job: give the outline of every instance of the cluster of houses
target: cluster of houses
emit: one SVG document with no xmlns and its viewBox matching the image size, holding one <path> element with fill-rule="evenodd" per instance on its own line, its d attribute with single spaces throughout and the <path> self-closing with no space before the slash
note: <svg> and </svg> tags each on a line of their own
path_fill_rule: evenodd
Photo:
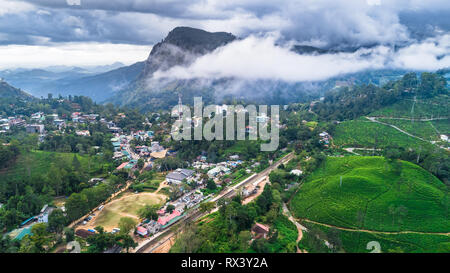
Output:
<svg viewBox="0 0 450 273">
<path fill-rule="evenodd" d="M 49 119 L 51 123 L 55 126 L 60 130 L 65 127 L 68 122 L 66 115 L 64 114 L 60 118 L 58 114 L 49 114 L 47 115 L 43 112 L 38 112 L 31 114 L 28 124 L 23 116 L 19 115 L 19 116 L 3 118 L 0 119 L 0 133 L 4 133 L 10 130 L 14 126 L 21 126 L 25 127 L 27 133 L 32 134 L 40 134 L 40 140 L 42 141 L 45 134 L 45 127 L 44 122 Z M 70 116 L 72 122 L 76 127 L 76 124 L 80 124 L 96 122 L 100 122 L 106 124 L 110 131 L 117 131 L 121 132 L 120 128 L 116 128 L 114 123 L 110 121 L 107 121 L 103 118 L 99 119 L 99 114 L 84 114 L 80 112 L 73 112 Z M 89 131 L 85 130 L 77 130 L 75 134 L 82 136 L 88 136 L 90 135 Z"/>
<path fill-rule="evenodd" d="M 128 161 L 120 165 L 117 169 L 121 169 L 123 168 L 128 169 L 136 167 L 137 159 L 142 158 L 146 160 L 145 167 L 143 168 L 152 168 L 154 160 L 166 157 L 169 153 L 167 148 L 166 150 L 158 141 L 151 141 L 151 144 L 149 146 L 145 145 L 140 145 L 135 147 L 133 152 L 130 146 L 130 141 L 134 139 L 142 141 L 152 140 L 154 137 L 154 131 L 139 131 L 133 132 L 129 135 L 125 135 L 120 133 L 114 133 L 113 135 L 114 137 L 110 140 L 114 148 L 113 160 L 126 160 Z"/>
<path fill-rule="evenodd" d="M 87 123 L 96 122 L 99 115 L 97 114 L 83 114 L 79 112 L 74 112 L 71 114 L 72 122 L 77 123 Z"/>
<path fill-rule="evenodd" d="M 132 159 L 132 160 L 125 162 L 124 162 L 117 167 L 116 169 L 119 170 L 123 169 L 127 170 L 134 169 L 136 167 L 137 161 L 137 160 Z"/>
<path fill-rule="evenodd" d="M 143 141 L 146 141 L 148 139 L 153 139 L 154 135 L 154 132 L 152 131 L 146 131 L 140 130 L 136 132 L 132 132 L 131 134 L 133 138 Z"/>
<path fill-rule="evenodd" d="M 131 160 L 131 156 L 126 150 L 126 148 L 128 144 L 128 140 L 126 136 L 124 135 L 119 135 L 117 132 L 110 140 L 114 148 L 114 152 L 113 159 L 116 160 L 120 160 L 126 157 Z"/>
<path fill-rule="evenodd" d="M 26 122 L 25 121 L 21 116 L 14 117 L 0 118 L 0 133 L 5 133 L 10 130 L 11 127 L 18 126 L 24 126 Z"/>
<path fill-rule="evenodd" d="M 185 209 L 189 209 L 197 205 L 202 201 L 204 200 L 204 197 L 202 193 L 198 191 L 194 190 L 188 193 L 187 193 L 175 201 L 171 203 L 175 208 L 177 210 L 181 212 L 185 211 L 183 210 Z"/>
<path fill-rule="evenodd" d="M 184 211 L 195 206 L 199 204 L 204 200 L 204 196 L 199 192 L 194 190 L 184 195 L 175 201 L 167 204 L 157 212 L 158 218 L 156 221 L 147 219 L 141 223 L 139 225 L 136 230 L 137 234 L 144 237 L 151 236 L 175 223 L 180 219 L 185 216 Z M 167 209 L 168 205 L 172 205 L 174 208 L 170 213 Z"/>
<path fill-rule="evenodd" d="M 89 130 L 78 130 L 74 133 L 76 133 L 76 135 L 81 136 L 90 136 L 90 134 Z"/>
<path fill-rule="evenodd" d="M 193 168 L 199 170 L 197 169 L 204 170 L 209 169 L 207 173 L 210 178 L 218 178 L 222 176 L 230 173 L 232 168 L 236 168 L 238 165 L 242 164 L 242 161 L 240 160 L 238 155 L 233 155 L 229 157 L 230 160 L 222 162 L 216 163 L 207 163 L 206 160 L 206 156 L 198 156 L 197 161 L 193 162 L 192 166 Z"/>
<path fill-rule="evenodd" d="M 320 139 L 319 142 L 324 144 L 327 148 L 330 143 L 331 136 L 326 132 L 325 131 L 319 134 Z"/>
</svg>

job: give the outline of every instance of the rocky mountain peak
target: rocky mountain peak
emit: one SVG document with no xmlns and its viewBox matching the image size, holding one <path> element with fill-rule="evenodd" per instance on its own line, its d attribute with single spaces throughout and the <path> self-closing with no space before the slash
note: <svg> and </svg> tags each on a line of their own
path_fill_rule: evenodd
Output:
<svg viewBox="0 0 450 273">
<path fill-rule="evenodd" d="M 188 27 L 176 27 L 160 42 L 154 46 L 146 62 L 144 70 L 140 78 L 144 78 L 147 77 L 158 70 L 166 70 L 177 65 L 188 65 L 194 61 L 197 57 L 211 52 L 217 48 L 235 40 L 237 38 L 230 33 L 222 32 L 209 32 L 199 29 Z"/>
</svg>

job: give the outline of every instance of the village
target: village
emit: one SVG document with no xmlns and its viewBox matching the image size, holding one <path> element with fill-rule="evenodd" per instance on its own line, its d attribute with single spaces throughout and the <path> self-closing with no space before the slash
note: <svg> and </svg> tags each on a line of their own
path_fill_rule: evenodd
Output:
<svg viewBox="0 0 450 273">
<path fill-rule="evenodd" d="M 131 187 L 123 193 L 125 197 L 134 195 L 138 198 L 144 195 L 154 195 L 159 202 L 154 203 L 159 206 L 156 219 L 138 219 L 133 237 L 136 242 L 141 242 L 158 234 L 187 216 L 198 210 L 201 203 L 210 201 L 233 186 L 255 175 L 262 168 L 261 163 L 253 160 L 247 162 L 240 159 L 238 154 L 229 155 L 227 160 L 214 163 L 208 160 L 207 155 L 202 153 L 185 167 L 169 171 L 161 170 L 157 162 L 162 159 L 176 156 L 176 151 L 156 140 L 154 130 L 138 130 L 125 132 L 116 122 L 126 116 L 121 112 L 112 120 L 108 120 L 95 113 L 84 113 L 76 108 L 70 115 L 46 114 L 37 111 L 29 116 L 20 115 L 0 119 L 1 133 L 7 133 L 11 130 L 19 129 L 24 130 L 26 134 L 38 136 L 38 141 L 42 143 L 48 134 L 57 135 L 63 135 L 67 133 L 66 128 L 75 128 L 72 132 L 79 137 L 92 137 L 87 125 L 98 124 L 106 127 L 111 136 L 110 141 L 113 148 L 112 160 L 116 166 L 114 171 L 128 173 L 129 185 L 138 183 L 136 177 L 140 174 L 148 172 L 155 172 L 161 178 L 157 191 L 149 192 L 130 191 Z M 112 198 L 111 203 L 105 202 L 99 205 L 87 215 L 83 217 L 73 225 L 76 235 L 85 238 L 93 235 L 97 232 L 95 226 L 116 199 Z M 63 202 L 58 201 L 56 205 L 46 204 L 42 209 L 39 215 L 34 216 L 21 223 L 18 228 L 9 233 L 14 239 L 21 240 L 25 235 L 30 234 L 33 226 L 38 223 L 48 223 L 48 217 L 54 209 L 59 208 L 65 213 L 66 209 Z M 243 196 L 245 202 L 249 202 L 258 196 L 269 179 L 265 178 L 249 184 L 239 189 L 239 194 Z M 159 134 L 163 133 L 163 139 L 169 137 L 168 123 L 158 123 Z M 88 185 L 94 186 L 106 182 L 103 177 L 93 177 L 88 181 Z M 110 225 L 105 227 L 108 232 L 115 233 L 120 231 L 118 220 Z M 265 124 L 269 119 L 264 116 L 258 116 L 256 122 Z M 151 128 L 152 124 L 146 119 L 147 128 Z M 128 211 L 128 215 L 135 215 L 136 211 Z M 93 146 L 94 150 L 100 151 L 100 147 Z M 253 128 L 247 127 L 247 132 Z M 176 194 L 169 194 L 175 190 Z"/>
</svg>

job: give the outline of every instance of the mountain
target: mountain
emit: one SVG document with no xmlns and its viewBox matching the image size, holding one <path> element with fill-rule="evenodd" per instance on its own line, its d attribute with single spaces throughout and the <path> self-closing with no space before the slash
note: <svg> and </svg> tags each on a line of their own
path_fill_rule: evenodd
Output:
<svg viewBox="0 0 450 273">
<path fill-rule="evenodd" d="M 155 71 L 159 70 L 163 71 L 177 65 L 189 65 L 198 57 L 213 51 L 213 50 L 235 40 L 235 36 L 229 33 L 221 32 L 217 32 L 213 33 L 198 29 L 187 27 L 177 27 L 170 32 L 165 39 L 154 46 L 148 58 L 145 63 L 144 71 L 140 76 L 141 80 L 146 77 L 151 76 Z"/>
<path fill-rule="evenodd" d="M 391 71 L 367 71 L 336 77 L 322 82 L 287 82 L 276 80 L 243 80 L 235 78 L 205 79 L 188 79 L 184 80 L 167 78 L 161 78 L 155 79 L 153 76 L 156 71 L 165 71 L 175 66 L 187 66 L 193 63 L 198 57 L 211 52 L 238 39 L 230 33 L 220 32 L 213 33 L 198 29 L 186 27 L 176 27 L 162 41 L 154 46 L 148 58 L 145 62 L 144 69 L 137 79 L 124 89 L 117 93 L 107 101 L 124 106 L 136 107 L 143 111 L 163 109 L 168 109 L 178 103 L 178 94 L 181 94 L 183 103 L 192 105 L 194 96 L 201 96 L 204 103 L 230 103 L 234 101 L 243 101 L 256 104 L 286 104 L 290 102 L 303 102 L 320 97 L 328 90 L 335 87 L 338 82 L 345 82 L 350 84 L 365 83 L 371 82 L 377 84 L 381 84 L 387 81 L 398 77 L 398 73 Z M 313 55 L 342 52 L 352 52 L 357 49 L 350 48 L 337 50 L 333 49 L 323 49 L 305 45 L 294 45 L 291 50 L 299 54 Z"/>
<path fill-rule="evenodd" d="M 103 102 L 125 87 L 131 82 L 135 80 L 142 71 L 144 67 L 144 62 L 139 62 L 132 65 L 116 69 L 103 73 L 90 76 L 86 76 L 74 78 L 69 76 L 49 83 L 46 83 L 40 86 L 40 90 L 55 94 L 55 95 L 60 94 L 64 96 L 71 95 L 82 95 L 91 97 L 94 101 Z"/>
<path fill-rule="evenodd" d="M 177 103 L 178 99 L 177 93 L 181 93 L 186 101 L 192 101 L 193 96 L 201 96 L 205 99 L 211 101 L 214 96 L 214 91 L 210 86 L 216 86 L 218 82 L 214 81 L 205 85 L 203 80 L 172 80 L 150 81 L 154 72 L 167 70 L 175 66 L 187 66 L 193 62 L 197 58 L 231 42 L 237 39 L 234 35 L 224 32 L 208 32 L 203 30 L 187 27 L 175 27 L 167 36 L 167 37 L 153 47 L 148 58 L 145 62 L 144 69 L 135 82 L 131 83 L 128 87 L 108 101 L 121 105 L 125 105 L 139 108 L 143 110 L 156 109 L 164 109 Z"/>
<path fill-rule="evenodd" d="M 82 95 L 90 97 L 97 102 L 101 102 L 109 98 L 116 92 L 135 80 L 140 73 L 142 73 L 144 66 L 144 62 L 139 62 L 132 65 L 122 67 L 122 63 L 116 63 L 106 66 L 100 66 L 84 68 L 75 67 L 57 66 L 41 69 L 21 69 L 0 71 L 0 77 L 3 77 L 15 86 L 28 90 L 35 96 L 39 97 L 43 96 L 46 97 L 48 93 L 65 96 L 70 95 Z M 97 73 L 111 68 L 116 68 L 106 72 Z"/>
<path fill-rule="evenodd" d="M 0 99 L 24 99 L 24 100 L 33 98 L 31 95 L 26 92 L 16 88 L 10 85 L 5 81 L 2 79 L 0 79 Z"/>
<path fill-rule="evenodd" d="M 325 54 L 331 52 L 328 50 L 319 48 L 311 46 L 303 45 L 294 45 L 291 50 L 299 54 L 316 54 L 320 55 L 321 54 Z"/>
</svg>

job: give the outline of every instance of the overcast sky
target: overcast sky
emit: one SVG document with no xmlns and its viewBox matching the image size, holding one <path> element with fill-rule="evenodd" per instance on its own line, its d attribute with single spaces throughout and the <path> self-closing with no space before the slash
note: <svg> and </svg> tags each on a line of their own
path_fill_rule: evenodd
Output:
<svg viewBox="0 0 450 273">
<path fill-rule="evenodd" d="M 177 26 L 188 26 L 201 28 L 210 31 L 226 31 L 246 39 L 242 46 L 259 45 L 260 39 L 262 43 L 258 50 L 273 50 L 274 38 L 292 43 L 307 44 L 323 47 L 378 45 L 383 45 L 371 52 L 375 66 L 388 62 L 394 65 L 414 62 L 411 53 L 429 54 L 430 50 L 440 57 L 426 64 L 433 69 L 448 63 L 448 36 L 450 29 L 450 1 L 446 0 L 295 0 L 280 0 L 276 1 L 258 0 L 76 0 L 0 0 L 0 68 L 25 67 L 43 67 L 51 65 L 97 65 L 110 64 L 118 61 L 129 64 L 146 59 L 153 45 L 163 39 L 171 29 Z M 409 45 L 402 54 L 394 56 L 387 48 L 396 45 Z M 276 50 L 272 52 L 294 66 L 291 56 Z M 351 62 L 359 59 L 358 55 L 344 56 L 345 60 Z M 186 71 L 175 71 L 182 77 Z M 232 49 L 220 54 L 231 54 Z M 421 65 L 412 63 L 411 67 Z M 204 59 L 206 63 L 212 60 Z M 363 67 L 368 64 L 360 63 Z"/>
</svg>

